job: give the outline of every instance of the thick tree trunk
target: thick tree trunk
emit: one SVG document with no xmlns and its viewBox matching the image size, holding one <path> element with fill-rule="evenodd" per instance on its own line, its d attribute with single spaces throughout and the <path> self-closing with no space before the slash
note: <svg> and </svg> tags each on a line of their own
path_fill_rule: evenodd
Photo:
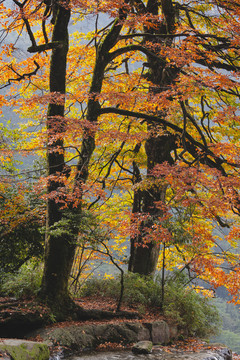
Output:
<svg viewBox="0 0 240 360">
<path fill-rule="evenodd" d="M 146 241 L 145 238 L 149 234 L 154 223 L 160 217 L 163 215 L 163 211 L 155 204 L 161 202 L 165 204 L 166 186 L 158 186 L 154 185 L 143 191 L 136 190 L 134 194 L 134 202 L 132 212 L 134 215 L 139 213 L 148 215 L 148 219 L 140 224 L 138 235 L 131 237 L 130 257 L 129 266 L 129 271 L 143 275 L 153 275 L 156 269 L 159 253 L 161 239 L 158 239 L 150 241 Z M 146 141 L 145 148 L 147 156 L 147 176 L 151 182 L 153 179 L 151 171 L 156 164 L 160 164 L 166 161 L 170 164 L 173 164 L 173 160 L 171 156 L 171 152 L 175 147 L 175 136 L 171 134 L 168 134 L 157 137 L 151 137 Z M 135 181 L 140 183 L 141 179 L 139 174 Z M 137 172 L 135 164 L 135 174 Z"/>
<path fill-rule="evenodd" d="M 135 191 L 134 196 L 134 202 L 132 212 L 133 214 L 140 213 L 148 215 L 148 220 L 140 224 L 139 231 L 137 235 L 131 238 L 129 267 L 129 271 L 145 275 L 153 275 L 156 269 L 159 254 L 161 239 L 157 239 L 152 241 L 146 241 L 145 238 L 149 233 L 154 222 L 164 214 L 156 205 L 156 201 L 165 204 L 166 186 L 157 187 L 154 185 L 149 187 L 146 191 Z M 159 134 L 159 130 L 163 132 L 163 128 L 160 129 L 153 125 L 148 125 L 149 136 L 145 144 L 145 148 L 147 159 L 147 176 L 150 181 L 154 179 L 151 172 L 155 165 L 160 164 L 166 161 L 170 164 L 173 164 L 173 159 L 171 153 L 176 147 L 175 136 L 169 133 Z M 148 57 L 148 64 L 149 70 L 148 75 L 148 79 L 152 82 L 153 86 L 149 88 L 149 93 L 154 95 L 163 91 L 173 82 L 177 74 L 178 70 L 159 65 L 159 61 L 152 57 Z M 164 20 L 160 23 L 157 31 L 153 29 L 146 29 L 146 32 L 156 34 L 167 34 L 173 31 L 174 23 L 174 10 L 171 0 L 166 0 L 161 3 Z M 147 11 L 154 15 L 158 15 L 158 3 L 154 0 L 149 0 L 147 6 Z M 168 39 L 154 37 L 154 42 L 156 50 L 164 45 L 164 41 L 169 43 Z M 135 183 L 141 181 L 140 175 L 136 176 L 138 171 L 135 163 L 134 178 Z M 157 116 L 164 116 L 164 113 L 158 113 Z M 153 41 L 151 38 L 145 40 Z"/>
<path fill-rule="evenodd" d="M 64 108 L 65 98 L 66 70 L 68 47 L 68 25 L 70 17 L 70 12 L 67 1 L 58 6 L 54 27 L 52 41 L 56 42 L 60 45 L 53 49 L 51 58 L 50 71 L 50 93 L 57 98 L 53 102 L 49 103 L 47 119 L 48 137 L 48 148 L 47 157 L 48 175 L 49 177 L 47 191 L 48 197 L 47 209 L 46 242 L 44 272 L 41 288 L 40 297 L 45 300 L 53 307 L 55 303 L 59 308 L 68 300 L 68 282 L 75 250 L 75 245 L 73 240 L 59 229 L 59 234 L 53 232 L 53 226 L 63 219 L 63 214 L 61 208 L 62 204 L 58 200 L 64 187 L 64 183 L 59 180 L 59 176 L 64 174 L 66 170 L 64 158 L 64 152 L 63 141 L 65 129 Z"/>
<path fill-rule="evenodd" d="M 48 113 L 48 152 L 47 156 L 49 175 L 49 181 L 47 191 L 49 195 L 48 204 L 45 261 L 44 273 L 40 295 L 50 305 L 58 319 L 65 318 L 66 314 L 70 314 L 74 312 L 77 317 L 86 318 L 97 316 L 107 316 L 107 314 L 99 311 L 92 311 L 88 313 L 79 308 L 74 305 L 68 293 L 68 282 L 74 257 L 78 230 L 78 226 L 75 226 L 75 235 L 72 228 L 70 232 L 71 236 L 65 231 L 61 231 L 61 221 L 64 221 L 64 214 L 61 209 L 61 204 L 58 199 L 63 200 L 64 183 L 58 180 L 60 175 L 67 175 L 67 168 L 64 161 L 64 152 L 63 141 L 65 129 L 64 110 L 64 101 L 66 74 L 66 65 L 68 49 L 68 24 L 70 15 L 70 11 L 62 3 L 59 7 L 54 26 L 52 42 L 56 42 L 61 44 L 53 50 L 52 54 L 50 70 L 50 92 L 63 95 L 62 103 L 58 105 L 56 102 L 49 104 Z M 110 31 L 98 46 L 95 66 L 90 91 L 91 96 L 88 103 L 87 120 L 93 124 L 97 123 L 100 105 L 94 94 L 101 92 L 105 69 L 109 61 L 109 51 L 117 42 L 119 33 L 123 25 L 122 21 L 126 14 L 120 12 L 120 19 L 116 19 Z M 82 184 L 88 180 L 89 165 L 95 146 L 95 134 L 93 130 L 86 128 L 83 138 L 75 180 L 74 189 L 81 193 Z M 81 213 L 81 205 L 74 212 L 76 216 Z"/>
</svg>

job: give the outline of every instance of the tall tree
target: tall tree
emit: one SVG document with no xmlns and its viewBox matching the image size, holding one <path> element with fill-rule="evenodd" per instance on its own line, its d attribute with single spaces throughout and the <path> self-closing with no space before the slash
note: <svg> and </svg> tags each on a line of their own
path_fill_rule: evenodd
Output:
<svg viewBox="0 0 240 360">
<path fill-rule="evenodd" d="M 71 201 L 67 198 L 70 190 L 65 186 L 72 169 L 66 164 L 65 149 L 65 143 L 67 124 L 67 119 L 65 115 L 65 104 L 67 69 L 67 58 L 69 47 L 68 29 L 70 17 L 70 2 L 46 4 L 42 20 L 42 31 L 44 42 L 41 46 L 37 44 L 29 22 L 24 13 L 26 4 L 15 1 L 20 10 L 21 18 L 25 24 L 32 46 L 27 50 L 31 53 L 37 53 L 47 50 L 52 49 L 49 72 L 49 89 L 50 93 L 47 117 L 47 214 L 44 270 L 40 295 L 41 299 L 47 302 L 58 316 L 63 316 L 71 311 L 71 301 L 68 291 L 68 283 L 77 243 L 78 234 L 81 224 L 76 223 L 81 220 L 82 185 L 87 181 L 89 164 L 94 148 L 95 136 L 94 131 L 88 126 L 84 127 L 83 136 L 78 163 L 71 195 Z M 119 15 L 111 27 L 96 48 L 96 57 L 87 105 L 87 112 L 86 116 L 87 122 L 95 126 L 99 112 L 99 104 L 96 94 L 101 92 L 105 69 L 111 60 L 109 52 L 115 45 L 127 14 L 124 7 L 119 9 Z M 51 15 L 53 27 L 51 43 L 48 40 L 45 24 L 46 18 Z M 80 313 L 82 317 L 88 315 Z M 65 214 L 71 212 L 70 216 Z M 64 209 L 67 205 L 68 210 Z"/>
<path fill-rule="evenodd" d="M 49 104 L 47 121 L 48 133 L 48 152 L 47 156 L 48 164 L 48 204 L 46 240 L 45 261 L 44 275 L 42 281 L 41 297 L 47 299 L 48 303 L 56 305 L 62 310 L 65 304 L 69 304 L 70 300 L 68 292 L 68 282 L 76 248 L 78 233 L 80 225 L 70 221 L 68 230 L 61 233 L 61 221 L 64 221 L 64 212 L 62 209 L 62 201 L 59 201 L 59 197 L 64 197 L 64 180 L 61 179 L 70 175 L 70 168 L 66 166 L 64 155 L 64 139 L 66 128 L 66 119 L 64 116 L 64 97 L 66 89 L 66 68 L 68 48 L 68 25 L 70 17 L 69 3 L 60 4 L 62 5 L 56 5 L 53 22 L 54 26 L 52 38 L 52 43 L 57 45 L 52 51 L 49 80 L 50 78 L 50 93 L 54 95 L 54 102 Z M 109 50 L 115 45 L 117 37 L 122 27 L 121 23 L 127 14 L 120 9 L 120 14 L 107 34 L 97 47 L 95 65 L 93 72 L 92 82 L 89 91 L 89 100 L 87 104 L 87 111 L 86 118 L 89 123 L 95 124 L 98 116 L 99 103 L 94 95 L 101 92 L 105 69 L 109 62 Z M 89 164 L 94 148 L 95 136 L 93 130 L 85 127 L 73 189 L 73 194 L 77 193 L 80 194 L 79 202 L 76 209 L 71 201 L 66 204 L 71 212 L 77 216 L 80 222 L 81 207 L 82 185 L 87 181 Z M 56 229 L 57 226 L 60 231 L 54 232 L 52 228 Z"/>
<path fill-rule="evenodd" d="M 150 78 L 155 94 L 151 90 L 151 98 L 146 96 L 150 104 L 144 103 L 138 104 L 139 110 L 144 108 L 148 112 L 130 111 L 123 106 L 116 109 L 110 108 L 102 109 L 102 114 L 111 112 L 124 116 L 130 116 L 147 121 L 152 129 L 159 129 L 158 138 L 164 139 L 162 132 L 165 128 L 165 134 L 169 133 L 175 136 L 171 157 L 165 155 L 165 160 L 170 164 L 177 160 L 179 172 L 171 171 L 178 177 L 184 173 L 181 169 L 187 167 L 198 168 L 200 172 L 208 172 L 210 179 L 214 173 L 217 178 L 228 182 L 232 174 L 239 165 L 234 154 L 235 160 L 231 162 L 224 150 L 222 139 L 224 124 L 227 120 L 223 118 L 227 108 L 232 111 L 231 119 L 236 118 L 236 105 L 238 101 L 237 83 L 229 74 L 234 71 L 234 77 L 238 77 L 239 65 L 235 57 L 239 50 L 239 46 L 237 42 L 237 31 L 230 31 L 226 23 L 226 17 L 230 22 L 229 11 L 237 15 L 238 11 L 234 5 L 229 7 L 223 2 L 219 4 L 211 4 L 212 13 L 206 13 L 204 6 L 200 1 L 197 9 L 185 4 L 176 4 L 174 8 L 169 2 L 163 5 L 162 12 L 163 19 L 161 24 L 171 26 L 175 25 L 169 33 L 163 27 L 160 32 L 153 30 L 155 36 L 151 42 L 149 33 L 134 32 L 123 37 L 130 39 L 136 39 L 135 45 L 131 44 L 131 49 L 141 51 L 147 55 L 148 61 L 146 65 L 151 68 L 151 75 L 153 67 L 149 61 L 152 57 L 158 65 L 154 78 Z M 147 265 L 153 242 L 164 241 L 164 230 L 157 238 L 156 232 L 152 231 L 158 224 L 150 221 L 148 226 L 148 217 L 155 208 L 157 214 L 156 218 L 161 224 L 161 206 L 159 202 L 159 190 L 168 186 L 168 182 L 164 180 L 164 169 L 158 181 L 154 180 L 155 194 L 151 194 L 153 188 L 151 182 L 144 180 L 144 171 L 142 177 L 135 161 L 133 165 L 134 175 L 134 183 L 140 183 L 135 188 L 134 209 L 137 226 L 132 237 L 132 250 L 130 264 L 130 270 L 135 271 L 133 264 L 139 259 L 135 254 L 143 254 L 142 259 L 136 266 L 136 271 L 144 273 L 151 273 L 154 266 L 149 271 Z M 156 136 L 150 136 L 146 143 L 146 153 L 150 171 L 150 164 L 155 165 L 163 161 L 154 160 L 152 149 L 159 150 L 160 146 L 154 144 Z M 220 212 L 210 206 L 208 213 L 208 221 L 216 221 L 222 226 L 227 226 L 220 216 Z M 141 217 L 144 194 L 147 194 L 152 201 L 142 222 Z M 145 2 L 136 2 L 135 13 L 146 13 Z M 238 187 L 236 178 L 236 188 L 228 189 L 235 197 L 234 204 L 238 203 Z M 228 140 L 232 144 L 231 149 L 233 155 L 236 150 L 237 137 L 232 143 L 232 136 L 229 132 Z M 166 86 L 161 88 L 162 78 L 158 79 L 158 69 L 161 76 L 165 76 Z M 139 45 L 139 37 L 146 38 L 150 40 Z M 159 93 L 154 79 L 160 80 L 160 91 Z M 148 179 L 154 179 L 154 172 L 148 171 Z M 191 179 L 186 178 L 186 187 L 190 186 Z M 214 103 L 218 104 L 219 111 L 215 108 Z M 158 6 L 153 9 L 157 15 Z M 214 169 L 219 172 L 219 176 L 215 174 Z M 220 6 L 222 13 L 216 9 Z M 159 108 L 159 115 L 155 110 Z M 235 126 L 233 132 L 238 131 Z M 173 16 L 173 11 L 178 22 Z M 142 247 L 137 244 L 142 242 Z M 217 30 L 221 29 L 220 35 Z M 164 152 L 160 149 L 163 157 Z"/>
<path fill-rule="evenodd" d="M 170 206 L 172 198 L 185 204 L 191 194 L 198 194 L 199 200 L 192 196 L 191 201 L 198 201 L 199 207 L 205 210 L 208 222 L 215 219 L 221 224 L 225 223 L 223 213 L 207 202 L 204 184 L 209 187 L 209 179 L 219 181 L 227 211 L 238 211 L 238 195 L 239 187 L 237 179 L 238 158 L 236 152 L 239 139 L 237 135 L 238 77 L 239 67 L 237 55 L 239 51 L 237 22 L 238 6 L 223 2 L 209 4 L 210 8 L 206 10 L 206 4 L 199 1 L 195 4 L 174 4 L 169 0 L 159 4 L 153 1 L 93 3 L 87 10 L 81 2 L 72 4 L 64 3 L 21 3 L 15 0 L 16 8 L 8 10 L 9 18 L 14 19 L 10 27 L 3 15 L 2 20 L 8 31 L 25 26 L 31 42 L 29 53 L 34 53 L 33 57 L 18 63 L 7 64 L 4 56 L 10 56 L 15 51 L 14 44 L 5 48 L 5 53 L 1 60 L 3 72 L 3 86 L 10 85 L 14 96 L 14 84 L 24 83 L 23 100 L 11 97 L 11 105 L 19 105 L 26 117 L 38 113 L 40 104 L 48 105 L 47 124 L 47 201 L 48 207 L 47 220 L 45 269 L 42 285 L 41 296 L 61 308 L 71 301 L 66 287 L 73 259 L 83 203 L 92 211 L 98 202 L 104 206 L 105 198 L 112 196 L 117 185 L 126 194 L 129 190 L 129 180 L 134 182 L 133 212 L 140 220 L 140 225 L 134 230 L 134 221 L 132 221 L 132 255 L 130 263 L 130 270 L 148 274 L 154 271 L 158 255 L 159 243 L 166 240 L 157 227 L 163 225 L 163 204 Z M 70 48 L 68 48 L 68 27 L 71 6 L 76 12 L 95 14 L 97 20 L 101 12 L 113 17 L 113 22 L 99 30 L 96 21 L 94 30 L 90 37 L 75 33 Z M 46 50 L 52 50 L 50 71 L 46 65 Z M 207 174 L 202 185 L 196 180 L 198 172 Z M 186 176 L 188 169 L 193 169 L 194 179 Z M 37 145 L 41 147 L 44 133 L 40 133 Z M 81 36 L 90 43 L 79 46 Z M 34 24 L 40 24 L 41 30 L 32 31 Z M 52 30 L 52 41 L 48 41 L 48 33 Z M 146 247 L 135 247 L 135 243 L 143 243 Z M 195 269 L 200 268 L 200 261 L 195 261 Z M 146 262 L 146 255 L 152 257 L 153 261 Z M 131 65 L 134 60 L 137 65 L 133 71 Z M 46 24 L 51 14 L 52 25 Z M 49 76 L 50 82 L 49 89 L 45 82 Z M 146 150 L 143 154 L 141 143 L 145 145 Z M 198 233 L 197 223 L 193 235 Z M 32 147 L 36 148 L 36 142 L 32 141 Z M 76 155 L 78 162 L 71 161 Z M 175 177 L 176 183 L 171 179 L 171 174 Z M 232 26 L 227 26 L 226 17 Z M 207 238 L 203 237 L 202 247 Z M 224 142 L 228 136 L 228 145 Z"/>
<path fill-rule="evenodd" d="M 140 224 L 140 230 L 137 236 L 133 236 L 131 240 L 131 245 L 129 265 L 129 271 L 136 272 L 145 275 L 153 275 L 156 269 L 158 260 L 161 240 L 154 240 L 150 241 L 145 238 L 144 234 L 148 234 L 154 223 L 163 215 L 163 211 L 156 204 L 161 202 L 164 206 L 167 186 L 155 186 L 152 171 L 156 165 L 166 162 L 170 164 L 174 163 L 171 153 L 176 149 L 176 138 L 174 134 L 166 130 L 163 126 L 159 126 L 150 122 L 148 125 L 148 137 L 145 143 L 145 148 L 147 160 L 147 176 L 149 180 L 149 188 L 144 191 L 137 190 L 134 195 L 133 206 L 133 214 L 146 214 L 149 218 Z M 166 60 L 163 56 L 160 62 L 157 57 L 158 51 L 166 46 L 170 47 L 172 43 L 172 39 L 168 35 L 174 34 L 175 28 L 175 9 L 171 1 L 164 1 L 159 4 L 154 0 L 147 2 L 146 7 L 143 2 L 141 7 L 137 7 L 140 3 L 136 2 L 137 12 L 154 16 L 159 16 L 159 10 L 163 17 L 160 21 L 156 22 L 154 27 L 145 26 L 144 30 L 148 35 L 143 37 L 143 46 L 149 41 L 154 47 L 152 51 L 155 56 L 147 55 L 147 61 L 148 73 L 146 74 L 147 78 L 151 83 L 149 90 L 149 96 L 158 94 L 170 87 L 176 78 L 180 70 L 175 66 L 169 67 Z M 165 115 L 165 111 L 159 109 L 155 114 L 164 119 Z M 139 171 L 134 162 L 135 172 L 134 177 L 137 179 Z M 151 187 L 151 178 L 153 184 Z M 157 36 L 161 33 L 161 37 Z"/>
<path fill-rule="evenodd" d="M 69 2 L 65 1 L 60 4 L 56 3 L 52 9 L 53 14 L 52 21 L 53 25 L 52 42 L 56 44 L 52 51 L 50 63 L 49 84 L 49 90 L 52 95 L 56 97 L 48 106 L 47 121 L 47 130 L 48 136 L 47 143 L 47 157 L 48 179 L 47 192 L 49 195 L 47 202 L 46 246 L 45 251 L 44 275 L 42 280 L 41 297 L 46 298 L 48 302 L 62 305 L 65 301 L 69 302 L 68 293 L 68 281 L 70 274 L 75 251 L 75 239 L 65 232 L 61 233 L 56 236 L 52 231 L 52 227 L 61 221 L 63 217 L 62 204 L 56 200 L 58 195 L 52 196 L 64 187 L 64 181 L 61 181 L 61 177 L 67 177 L 69 174 L 65 163 L 64 150 L 64 134 L 66 130 L 66 120 L 64 116 L 64 109 L 66 86 L 67 57 L 69 45 L 68 27 L 70 16 Z"/>
</svg>

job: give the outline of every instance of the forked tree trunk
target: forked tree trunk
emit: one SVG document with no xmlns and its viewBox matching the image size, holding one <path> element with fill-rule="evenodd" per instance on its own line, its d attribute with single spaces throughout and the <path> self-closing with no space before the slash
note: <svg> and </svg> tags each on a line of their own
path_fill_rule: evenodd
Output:
<svg viewBox="0 0 240 360">
<path fill-rule="evenodd" d="M 75 226 L 75 235 L 72 228 L 70 232 L 71 236 L 65 231 L 61 234 L 61 223 L 58 222 L 64 219 L 64 214 L 61 209 L 61 204 L 57 200 L 64 188 L 64 182 L 58 181 L 59 175 L 67 175 L 67 170 L 64 160 L 64 149 L 63 142 L 65 129 L 64 110 L 64 97 L 61 104 L 57 106 L 54 102 L 49 104 L 48 113 L 48 152 L 47 156 L 49 177 L 47 193 L 50 195 L 48 200 L 47 219 L 46 245 L 44 274 L 43 276 L 40 297 L 48 302 L 54 311 L 58 318 L 65 317 L 65 313 L 72 312 L 69 308 L 72 302 L 68 292 L 68 282 L 74 258 L 76 246 L 76 239 L 79 227 Z M 52 41 L 60 44 L 52 52 L 50 71 L 50 92 L 65 95 L 65 90 L 67 56 L 68 50 L 68 24 L 70 16 L 70 11 L 62 3 L 59 7 L 54 26 Z M 87 120 L 95 125 L 99 115 L 100 105 L 94 94 L 101 92 L 105 69 L 109 61 L 109 52 L 116 43 L 127 13 L 120 10 L 119 12 L 120 16 L 115 21 L 108 33 L 98 46 L 95 66 L 90 91 L 91 96 L 88 102 Z M 86 128 L 83 138 L 81 150 L 81 155 L 78 162 L 74 188 L 81 192 L 82 184 L 87 181 L 88 177 L 89 162 L 95 147 L 95 132 Z M 77 215 L 81 214 L 81 205 L 78 209 L 69 209 Z M 93 311 L 89 316 L 85 313 L 81 312 L 81 317 L 86 318 L 90 316 L 94 316 Z M 53 231 L 53 226 L 57 226 L 57 231 Z"/>
</svg>

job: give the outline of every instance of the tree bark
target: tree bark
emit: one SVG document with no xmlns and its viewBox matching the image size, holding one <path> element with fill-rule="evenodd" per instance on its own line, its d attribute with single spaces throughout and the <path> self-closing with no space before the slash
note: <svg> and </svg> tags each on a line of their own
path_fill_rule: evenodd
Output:
<svg viewBox="0 0 240 360">
<path fill-rule="evenodd" d="M 52 232 L 53 226 L 63 219 L 63 212 L 61 209 L 62 204 L 58 200 L 64 189 L 64 183 L 58 179 L 66 171 L 64 156 L 64 138 L 65 126 L 64 112 L 67 58 L 68 48 L 68 25 L 70 17 L 70 12 L 67 1 L 57 5 L 57 10 L 52 37 L 52 41 L 61 42 L 61 46 L 54 48 L 52 52 L 50 67 L 50 92 L 55 99 L 49 103 L 47 118 L 48 142 L 47 158 L 48 176 L 47 195 L 48 193 L 47 210 L 46 239 L 45 251 L 44 274 L 42 280 L 40 295 L 41 298 L 46 300 L 51 306 L 55 304 L 60 309 L 64 302 L 68 301 L 68 282 L 75 250 L 75 245 L 73 239 L 60 231 L 58 236 Z"/>
<path fill-rule="evenodd" d="M 145 237 L 150 231 L 155 221 L 163 215 L 163 211 L 158 208 L 155 202 L 160 202 L 165 203 L 165 198 L 167 186 L 158 187 L 155 185 L 151 186 L 145 191 L 135 190 L 132 212 L 133 214 L 140 213 L 148 215 L 148 220 L 141 223 L 137 235 L 133 235 L 131 239 L 129 267 L 129 271 L 143 275 L 154 275 L 158 260 L 161 239 L 146 241 Z M 152 171 L 155 166 L 166 161 L 170 164 L 174 163 L 171 153 L 176 147 L 175 135 L 168 132 L 164 133 L 164 128 L 160 128 L 149 123 L 148 128 L 149 136 L 145 144 L 145 149 L 147 160 L 147 177 L 150 181 L 153 180 Z M 148 56 L 147 62 L 149 69 L 147 77 L 153 84 L 149 89 L 149 93 L 154 95 L 163 91 L 172 84 L 178 72 L 178 69 L 172 68 L 167 68 L 165 59 L 163 59 L 162 64 L 154 57 Z M 167 43 L 169 47 L 171 39 L 162 37 L 162 34 L 168 34 L 173 31 L 175 18 L 174 9 L 171 0 L 164 0 L 161 4 L 164 20 L 159 25 L 157 30 L 150 28 L 145 29 L 145 33 L 156 34 L 161 34 L 161 37 L 155 37 L 154 42 L 155 48 L 158 49 Z M 148 0 L 146 11 L 153 15 L 157 15 L 159 10 L 158 2 L 154 0 Z M 135 164 L 134 169 L 135 176 L 134 183 L 142 181 L 139 174 L 136 178 L 136 173 L 140 173 Z M 155 114 L 164 118 L 164 112 Z M 145 41 L 153 41 L 152 38 L 145 37 Z M 163 133 L 159 135 L 159 130 Z"/>
<path fill-rule="evenodd" d="M 131 237 L 129 271 L 143 275 L 154 275 L 158 260 L 161 239 L 158 239 L 150 241 L 146 241 L 145 238 L 151 231 L 153 224 L 163 215 L 163 211 L 155 204 L 160 202 L 165 203 L 165 198 L 167 186 L 165 185 L 161 186 L 161 187 L 154 185 L 143 191 L 137 189 L 134 193 L 134 201 L 132 211 L 133 214 L 147 214 L 148 219 L 140 223 L 138 234 Z M 171 151 L 176 147 L 175 140 L 175 136 L 171 134 L 167 134 L 158 137 L 150 136 L 146 142 L 145 147 L 147 158 L 147 176 L 151 181 L 153 178 L 151 171 L 156 164 L 160 164 L 166 161 L 170 164 L 173 164 L 173 160 L 171 156 Z M 141 181 L 139 176 L 137 182 Z"/>
</svg>

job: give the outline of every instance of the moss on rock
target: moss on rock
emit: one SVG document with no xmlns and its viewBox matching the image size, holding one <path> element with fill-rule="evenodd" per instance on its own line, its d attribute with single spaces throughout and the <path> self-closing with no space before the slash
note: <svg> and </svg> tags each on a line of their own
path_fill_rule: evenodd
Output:
<svg viewBox="0 0 240 360">
<path fill-rule="evenodd" d="M 48 347 L 47 344 L 30 341 L 11 339 L 0 340 L 0 350 L 4 351 L 9 355 L 10 355 L 13 360 L 48 360 L 50 355 Z"/>
</svg>

